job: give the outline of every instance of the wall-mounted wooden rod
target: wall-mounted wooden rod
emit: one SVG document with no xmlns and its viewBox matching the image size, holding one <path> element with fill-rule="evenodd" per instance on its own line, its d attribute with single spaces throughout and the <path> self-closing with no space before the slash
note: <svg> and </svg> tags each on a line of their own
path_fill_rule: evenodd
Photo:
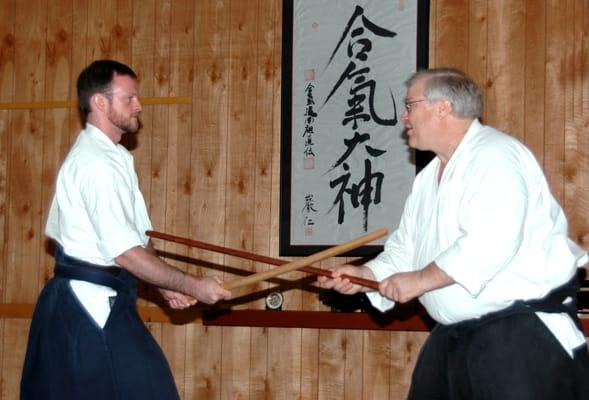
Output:
<svg viewBox="0 0 589 400">
<path fill-rule="evenodd" d="M 148 236 L 185 245 L 241 258 L 272 265 L 280 266 L 289 263 L 289 261 L 256 254 L 241 250 L 225 247 L 204 242 L 185 238 L 165 233 L 150 230 L 146 232 Z M 366 287 L 378 290 L 378 282 L 362 278 L 352 276 L 344 275 L 351 282 Z M 300 271 L 322 276 L 331 277 L 330 271 L 308 265 L 298 268 Z"/>
<path fill-rule="evenodd" d="M 0 110 L 21 110 L 44 109 L 76 108 L 78 105 L 77 101 L 73 100 L 64 100 L 62 101 L 50 101 L 26 102 L 0 103 Z M 191 97 L 185 96 L 173 96 L 169 97 L 144 97 L 140 98 L 141 105 L 160 105 L 183 104 L 192 104 L 192 100 Z"/>
</svg>

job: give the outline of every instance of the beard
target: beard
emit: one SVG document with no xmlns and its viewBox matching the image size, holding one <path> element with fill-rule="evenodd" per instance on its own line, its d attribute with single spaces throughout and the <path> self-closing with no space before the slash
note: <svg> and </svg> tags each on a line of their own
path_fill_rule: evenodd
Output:
<svg viewBox="0 0 589 400">
<path fill-rule="evenodd" d="M 110 122 L 125 133 L 135 133 L 139 128 L 140 123 L 139 122 L 138 116 L 131 116 L 127 117 L 122 114 L 117 112 L 111 107 L 109 111 L 107 116 Z"/>
</svg>

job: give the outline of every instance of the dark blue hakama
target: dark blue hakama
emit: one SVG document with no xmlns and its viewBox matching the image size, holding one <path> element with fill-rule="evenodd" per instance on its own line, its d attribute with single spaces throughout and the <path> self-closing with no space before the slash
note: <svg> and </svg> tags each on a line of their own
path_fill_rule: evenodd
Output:
<svg viewBox="0 0 589 400">
<path fill-rule="evenodd" d="M 122 269 L 97 267 L 67 256 L 58 248 L 56 252 L 55 276 L 46 284 L 37 301 L 31 324 L 21 383 L 21 400 L 41 399 L 55 400 L 82 399 L 86 400 L 99 399 L 180 399 L 166 358 L 158 345 L 139 317 L 136 307 L 136 278 Z M 78 279 L 109 286 L 118 291 L 105 327 L 100 328 L 76 297 L 69 283 L 69 279 Z"/>
</svg>

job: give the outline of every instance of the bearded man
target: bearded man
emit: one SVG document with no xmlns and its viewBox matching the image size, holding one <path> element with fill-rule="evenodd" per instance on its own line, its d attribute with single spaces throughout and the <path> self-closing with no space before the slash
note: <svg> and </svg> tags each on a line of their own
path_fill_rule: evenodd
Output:
<svg viewBox="0 0 589 400">
<path fill-rule="evenodd" d="M 140 279 L 156 286 L 172 309 L 187 308 L 199 301 L 211 304 L 231 295 L 215 277 L 198 278 L 169 265 L 156 255 L 145 232 L 152 228 L 144 200 L 139 188 L 132 155 L 119 142 L 124 134 L 136 132 L 140 127 L 139 117 L 142 107 L 139 99 L 136 74 L 127 66 L 111 59 L 92 62 L 78 77 L 77 86 L 79 104 L 84 121 L 84 126 L 59 171 L 45 232 L 54 242 L 56 263 L 54 277 L 48 281 L 39 297 L 32 320 L 21 382 L 21 399 L 179 399 L 178 393 L 168 364 L 160 348 L 139 317 L 136 307 L 136 282 Z"/>
</svg>

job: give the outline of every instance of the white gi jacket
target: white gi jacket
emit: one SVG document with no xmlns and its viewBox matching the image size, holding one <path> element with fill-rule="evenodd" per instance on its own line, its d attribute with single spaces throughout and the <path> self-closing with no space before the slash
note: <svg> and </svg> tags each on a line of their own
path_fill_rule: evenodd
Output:
<svg viewBox="0 0 589 400">
<path fill-rule="evenodd" d="M 474 120 L 465 136 L 450 159 L 438 184 L 440 160 L 436 157 L 417 175 L 398 228 L 386 241 L 384 251 L 367 264 L 379 281 L 397 272 L 418 270 L 433 261 L 457 283 L 426 293 L 419 299 L 433 319 L 442 324 L 450 324 L 478 317 L 507 307 L 517 300 L 540 298 L 572 278 L 577 268 L 587 262 L 587 253 L 568 238 L 567 222 L 563 211 L 551 194 L 543 172 L 531 152 L 515 138 Z M 585 344 L 585 338 L 567 314 L 537 314 L 555 335 L 567 351 Z M 394 302 L 373 291 L 367 295 L 374 306 L 383 311 L 394 306 Z"/>
<path fill-rule="evenodd" d="M 51 206 L 46 227 L 46 234 L 60 244 L 67 255 L 94 264 L 108 266 L 116 265 L 114 259 L 132 247 L 146 245 L 149 239 L 144 231 L 152 229 L 143 197 L 139 189 L 137 176 L 134 168 L 132 155 L 120 144 L 115 144 L 99 129 L 87 123 L 85 129 L 81 131 L 59 171 L 53 200 Z M 72 280 L 71 284 L 78 298 L 99 325 L 103 327 L 110 312 L 109 297 L 117 294 L 113 289 L 87 282 Z"/>
</svg>

